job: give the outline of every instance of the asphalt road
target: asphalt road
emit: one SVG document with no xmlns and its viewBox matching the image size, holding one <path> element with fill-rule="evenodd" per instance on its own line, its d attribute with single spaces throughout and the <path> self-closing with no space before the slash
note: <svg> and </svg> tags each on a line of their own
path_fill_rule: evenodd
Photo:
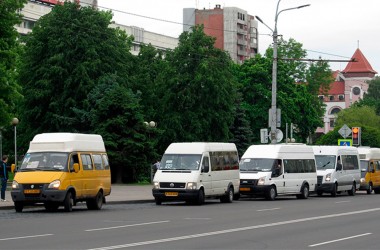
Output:
<svg viewBox="0 0 380 250">
<path fill-rule="evenodd" d="M 57 212 L 46 212 L 43 207 L 28 209 L 21 213 L 16 213 L 12 210 L 0 210 L 0 249 L 162 249 L 353 249 L 379 249 L 380 243 L 380 195 L 368 195 L 360 191 L 356 196 L 340 195 L 336 199 L 326 195 L 322 197 L 313 196 L 306 200 L 299 200 L 294 197 L 281 197 L 274 201 L 244 198 L 229 204 L 223 204 L 216 200 L 209 200 L 203 206 L 187 205 L 183 203 L 165 203 L 158 207 L 154 203 L 136 204 L 108 204 L 100 211 L 90 211 L 84 206 L 75 207 L 73 213 L 65 213 L 62 209 Z"/>
</svg>

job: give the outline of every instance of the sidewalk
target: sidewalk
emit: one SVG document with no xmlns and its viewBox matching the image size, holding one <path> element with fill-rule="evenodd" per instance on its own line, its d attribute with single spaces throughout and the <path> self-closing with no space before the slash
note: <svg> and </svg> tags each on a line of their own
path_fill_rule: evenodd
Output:
<svg viewBox="0 0 380 250">
<path fill-rule="evenodd" d="M 132 185 L 120 184 L 116 184 L 111 186 L 111 194 L 106 197 L 106 203 L 108 203 L 104 205 L 111 204 L 118 204 L 135 203 L 139 203 L 154 202 L 154 198 L 152 194 L 152 185 Z M 14 205 L 11 198 L 10 189 L 8 188 L 6 192 L 6 202 L 0 202 L 0 209 L 13 209 Z"/>
</svg>

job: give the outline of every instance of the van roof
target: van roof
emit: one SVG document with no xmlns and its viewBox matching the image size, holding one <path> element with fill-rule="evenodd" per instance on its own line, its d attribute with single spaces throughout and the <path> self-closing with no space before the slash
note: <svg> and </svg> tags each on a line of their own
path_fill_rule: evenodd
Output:
<svg viewBox="0 0 380 250">
<path fill-rule="evenodd" d="M 40 134 L 37 134 L 30 143 L 28 153 L 35 152 L 47 152 L 51 151 L 56 152 L 63 152 L 84 151 L 105 152 L 105 148 L 103 140 L 101 135 L 93 134 L 67 133 L 44 133 Z"/>
<path fill-rule="evenodd" d="M 230 143 L 208 142 L 180 142 L 178 143 L 171 143 L 168 147 L 165 152 L 165 154 L 202 154 L 203 152 L 212 151 L 237 151 L 236 145 L 234 143 Z"/>
<path fill-rule="evenodd" d="M 281 157 L 281 154 L 287 154 L 287 157 L 296 159 L 297 158 L 313 159 L 314 155 L 313 151 L 311 147 L 305 144 L 295 143 L 296 144 L 290 143 L 286 144 L 278 144 L 256 145 L 251 145 L 246 151 L 241 158 L 267 158 L 272 159 L 276 158 Z"/>
<path fill-rule="evenodd" d="M 322 145 L 320 146 L 312 146 L 315 155 L 329 155 L 348 154 L 358 154 L 358 150 L 356 147 L 342 146 L 334 146 L 326 145 Z"/>
<path fill-rule="evenodd" d="M 380 159 L 380 148 L 361 147 L 360 147 L 358 147 L 358 150 L 360 157 L 361 160 L 367 160 L 376 159 Z"/>
</svg>

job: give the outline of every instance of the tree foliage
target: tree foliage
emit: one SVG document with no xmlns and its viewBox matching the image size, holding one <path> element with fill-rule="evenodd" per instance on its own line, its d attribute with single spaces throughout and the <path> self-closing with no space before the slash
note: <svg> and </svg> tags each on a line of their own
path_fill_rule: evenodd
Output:
<svg viewBox="0 0 380 250">
<path fill-rule="evenodd" d="M 27 0 L 2 0 L 0 3 L 0 127 L 9 126 L 12 115 L 15 115 L 16 103 L 21 99 L 20 91 L 20 87 L 17 82 L 17 77 L 18 73 L 17 68 L 21 54 L 21 47 L 18 38 L 18 34 L 14 26 L 21 22 L 21 15 L 19 11 L 25 4 Z"/>
<path fill-rule="evenodd" d="M 232 62 L 227 53 L 214 47 L 215 38 L 210 37 L 205 35 L 202 26 L 196 26 L 189 32 L 184 32 L 180 35 L 178 47 L 172 52 L 167 54 L 166 59 L 170 67 L 166 72 L 164 76 L 166 80 L 160 87 L 160 105 L 159 120 L 161 125 L 165 130 L 160 144 L 166 147 L 169 143 L 179 141 L 227 141 L 231 138 L 230 127 L 233 122 L 235 113 L 234 105 L 236 97 L 236 90 L 232 70 Z"/>
</svg>

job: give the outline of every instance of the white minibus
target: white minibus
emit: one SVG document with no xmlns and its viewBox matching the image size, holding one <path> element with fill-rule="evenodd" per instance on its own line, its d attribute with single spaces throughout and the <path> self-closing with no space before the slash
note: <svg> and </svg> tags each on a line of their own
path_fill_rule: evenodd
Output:
<svg viewBox="0 0 380 250">
<path fill-rule="evenodd" d="M 347 191 L 349 195 L 355 195 L 356 190 L 360 188 L 360 169 L 359 156 L 357 148 L 344 146 L 312 146 L 314 151 L 317 167 L 318 182 L 317 187 L 317 193 L 320 197 L 324 193 L 330 193 L 334 197 L 339 193 L 343 191 Z"/>
<path fill-rule="evenodd" d="M 358 149 L 360 160 L 361 175 L 360 184 L 360 190 L 364 190 L 367 191 L 367 194 L 371 194 L 373 189 L 376 194 L 380 194 L 380 148 L 358 147 Z"/>
<path fill-rule="evenodd" d="M 244 153 L 240 162 L 240 194 L 248 196 L 262 196 L 269 200 L 274 200 L 277 195 L 296 195 L 297 198 L 307 199 L 310 192 L 314 192 L 316 187 L 317 179 L 315 160 L 312 148 L 304 144 L 294 144 L 289 144 L 252 145 Z"/>
<path fill-rule="evenodd" d="M 203 204 L 206 198 L 219 198 L 221 202 L 230 203 L 234 199 L 239 199 L 239 159 L 236 145 L 232 143 L 188 142 L 181 143 L 173 143 L 168 146 L 161 160 L 161 164 L 154 177 L 152 193 L 155 199 L 156 204 L 159 205 L 165 201 L 185 201 L 189 203 Z"/>
</svg>

